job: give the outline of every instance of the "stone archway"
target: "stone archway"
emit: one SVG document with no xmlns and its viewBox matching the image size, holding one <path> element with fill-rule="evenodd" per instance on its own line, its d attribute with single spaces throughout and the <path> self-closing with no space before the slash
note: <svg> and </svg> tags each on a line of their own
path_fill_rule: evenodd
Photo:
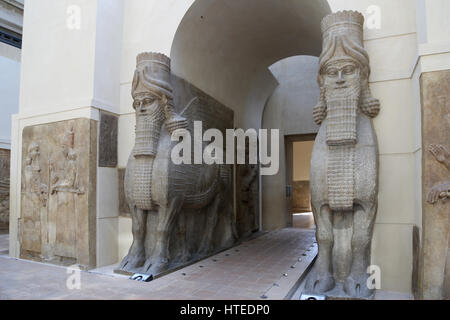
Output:
<svg viewBox="0 0 450 320">
<path fill-rule="evenodd" d="M 264 109 L 267 101 L 279 84 L 269 68 L 274 63 L 288 57 L 299 55 L 319 56 L 322 47 L 320 25 L 322 18 L 331 11 L 327 1 L 323 0 L 313 2 L 302 0 L 281 2 L 272 0 L 249 0 L 232 2 L 224 0 L 196 0 L 181 20 L 173 41 L 170 55 L 172 60 L 172 72 L 210 95 L 234 111 L 234 127 L 246 129 L 252 128 L 257 129 L 262 128 Z M 268 224 L 267 229 L 274 229 L 272 225 Z M 260 187 L 259 194 L 261 199 L 262 188 Z M 310 94 L 318 96 L 315 91 Z"/>
<path fill-rule="evenodd" d="M 320 28 L 321 19 L 331 11 L 326 0 L 317 1 L 291 0 L 282 2 L 271 0 L 248 0 L 231 2 L 224 0 L 197 0 L 192 5 L 183 18 L 174 37 L 170 54 L 172 61 L 172 72 L 204 91 L 235 111 L 237 126 L 259 128 L 263 109 L 267 98 L 278 84 L 268 69 L 273 63 L 287 57 L 298 55 L 307 55 L 318 56 L 322 47 Z"/>
</svg>

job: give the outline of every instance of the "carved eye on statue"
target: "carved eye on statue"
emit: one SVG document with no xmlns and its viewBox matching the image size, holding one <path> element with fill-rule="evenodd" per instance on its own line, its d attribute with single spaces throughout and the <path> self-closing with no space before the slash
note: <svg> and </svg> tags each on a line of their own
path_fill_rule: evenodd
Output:
<svg viewBox="0 0 450 320">
<path fill-rule="evenodd" d="M 350 75 L 354 73 L 355 73 L 356 67 L 353 65 L 349 65 L 344 67 L 343 72 L 346 75 Z"/>
<path fill-rule="evenodd" d="M 330 77 L 336 77 L 338 74 L 338 70 L 335 68 L 329 68 L 327 71 L 327 75 Z"/>
<path fill-rule="evenodd" d="M 143 100 L 143 104 L 146 105 L 148 105 L 153 103 L 155 99 L 153 98 L 146 98 Z"/>
<path fill-rule="evenodd" d="M 141 104 L 139 100 L 134 100 L 133 104 L 133 108 L 135 109 L 139 108 L 140 104 Z"/>
</svg>

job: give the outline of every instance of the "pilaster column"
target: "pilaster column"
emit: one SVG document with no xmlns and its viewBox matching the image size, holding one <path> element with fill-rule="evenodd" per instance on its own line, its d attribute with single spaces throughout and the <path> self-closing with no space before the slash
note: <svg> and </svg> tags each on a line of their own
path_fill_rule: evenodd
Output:
<svg viewBox="0 0 450 320">
<path fill-rule="evenodd" d="M 87 267 L 113 263 L 117 260 L 117 235 L 110 231 L 117 227 L 118 206 L 114 192 L 117 188 L 117 172 L 114 161 L 103 166 L 98 160 L 103 152 L 112 152 L 111 157 L 117 158 L 117 139 L 101 140 L 102 130 L 110 130 L 117 136 L 117 119 L 110 121 L 119 113 L 120 95 L 120 67 L 122 40 L 123 0 L 48 0 L 36 1 L 26 0 L 25 5 L 19 114 L 13 116 L 11 162 L 11 198 L 10 255 L 16 258 L 26 254 L 23 249 L 23 242 L 27 237 L 23 222 L 28 200 L 24 199 L 26 163 L 31 143 L 40 143 L 40 164 L 42 184 L 46 186 L 48 199 L 42 202 L 41 218 L 46 217 L 49 230 L 45 229 L 40 218 L 33 218 L 34 227 L 41 223 L 40 251 L 37 255 L 47 254 L 51 258 L 58 256 L 73 259 Z M 64 239 L 65 250 L 57 252 L 55 243 L 60 244 L 58 222 L 52 220 L 52 209 L 63 213 L 62 203 L 58 198 L 59 192 L 51 188 L 56 186 L 52 174 L 60 174 L 60 180 L 64 178 L 64 170 L 69 165 L 79 175 L 78 179 L 86 185 L 73 185 L 68 194 L 74 195 L 73 206 L 83 206 L 82 216 L 73 217 L 84 224 L 76 230 L 77 244 Z M 62 144 L 70 149 L 67 155 L 61 153 Z M 110 126 L 102 126 L 99 122 L 106 118 Z M 73 142 L 66 142 L 67 135 L 73 135 Z M 102 188 L 99 184 L 106 184 L 108 188 Z M 36 251 L 37 247 L 28 246 Z"/>
</svg>

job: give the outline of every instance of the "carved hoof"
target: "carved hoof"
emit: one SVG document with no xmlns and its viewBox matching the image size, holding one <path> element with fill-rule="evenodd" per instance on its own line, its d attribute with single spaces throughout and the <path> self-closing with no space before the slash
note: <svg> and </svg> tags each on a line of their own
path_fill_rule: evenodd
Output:
<svg viewBox="0 0 450 320">
<path fill-rule="evenodd" d="M 155 276 L 167 270 L 169 265 L 169 263 L 168 259 L 162 258 L 161 257 L 158 261 L 150 265 L 149 269 L 146 271 L 142 271 L 146 274 L 152 275 Z"/>
<path fill-rule="evenodd" d="M 350 274 L 347 278 L 344 283 L 344 289 L 345 293 L 351 297 L 356 298 L 360 298 L 365 299 L 370 298 L 374 294 L 374 290 L 368 288 L 367 284 L 367 280 L 369 277 L 369 275 L 365 273 L 359 274 Z"/>
<path fill-rule="evenodd" d="M 153 260 L 150 256 L 145 262 L 144 266 L 141 269 L 141 273 L 144 274 L 152 274 L 149 271 L 153 264 Z"/>
<path fill-rule="evenodd" d="M 326 273 L 322 275 L 320 275 L 316 272 L 314 270 L 310 277 L 308 277 L 305 287 L 308 293 L 314 293 L 323 294 L 331 290 L 335 287 L 335 282 L 334 278 L 330 273 Z"/>
<path fill-rule="evenodd" d="M 144 257 L 140 255 L 136 255 L 132 256 L 133 255 L 128 254 L 122 261 L 120 265 L 119 264 L 119 269 L 124 271 L 131 272 L 136 272 L 137 269 L 145 262 L 145 258 Z"/>
<path fill-rule="evenodd" d="M 138 248 L 138 246 L 134 245 L 132 245 L 128 254 L 122 261 L 120 265 L 119 264 L 119 269 L 124 271 L 131 272 L 135 272 L 144 264 L 145 260 L 145 252 L 143 248 Z"/>
</svg>

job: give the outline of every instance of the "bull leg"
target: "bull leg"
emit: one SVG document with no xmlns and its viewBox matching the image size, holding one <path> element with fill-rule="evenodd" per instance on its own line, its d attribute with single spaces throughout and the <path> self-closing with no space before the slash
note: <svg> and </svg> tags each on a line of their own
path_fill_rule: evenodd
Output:
<svg viewBox="0 0 450 320">
<path fill-rule="evenodd" d="M 353 220 L 352 252 L 353 256 L 351 271 L 344 283 L 344 291 L 350 296 L 360 298 L 369 298 L 374 293 L 374 289 L 369 289 L 367 282 L 369 275 L 366 271 L 370 264 L 370 253 L 371 237 L 374 224 L 375 216 L 377 209 L 377 205 L 375 204 L 366 209 L 359 205 L 355 205 Z"/>
<path fill-rule="evenodd" d="M 221 199 L 220 195 L 217 195 L 212 203 L 209 207 L 207 211 L 206 222 L 205 232 L 205 236 L 203 237 L 199 252 L 201 254 L 207 254 L 211 252 L 213 246 L 212 241 L 215 226 L 216 226 L 219 214 L 218 211 Z"/>
<path fill-rule="evenodd" d="M 130 272 L 136 272 L 136 269 L 140 267 L 144 264 L 145 260 L 145 245 L 144 245 L 146 230 L 146 215 L 144 211 L 135 207 L 131 205 L 130 206 L 132 218 L 132 226 L 133 242 L 126 257 L 122 261 L 119 267 L 119 269 Z"/>
<path fill-rule="evenodd" d="M 158 216 L 159 220 L 158 222 L 155 249 L 151 257 L 148 258 L 143 268 L 143 272 L 147 274 L 156 275 L 167 270 L 169 263 L 169 246 L 170 236 L 173 232 L 175 225 L 175 218 L 181 207 L 183 202 L 181 197 L 177 197 L 171 200 L 168 207 L 161 206 L 159 207 Z"/>
<path fill-rule="evenodd" d="M 189 261 L 191 255 L 191 251 L 189 245 L 187 237 L 188 232 L 187 228 L 188 228 L 187 224 L 186 213 L 184 212 L 180 212 L 179 215 L 178 223 L 180 232 L 180 237 L 182 237 L 183 244 L 182 245 L 182 262 L 184 263 Z"/>
<path fill-rule="evenodd" d="M 318 256 L 313 269 L 306 282 L 306 290 L 310 293 L 317 293 L 322 294 L 334 288 L 335 282 L 332 272 L 332 250 L 334 242 L 333 233 L 332 216 L 332 212 L 328 205 L 324 205 L 318 213 L 317 210 L 314 206 L 312 208 L 316 225 L 316 236 L 318 243 Z"/>
</svg>

